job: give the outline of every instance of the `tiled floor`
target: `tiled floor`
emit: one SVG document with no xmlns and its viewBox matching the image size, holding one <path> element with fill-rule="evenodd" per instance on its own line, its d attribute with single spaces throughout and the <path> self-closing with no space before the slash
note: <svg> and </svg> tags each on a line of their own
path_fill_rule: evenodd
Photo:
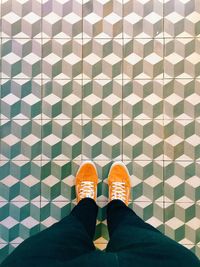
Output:
<svg viewBox="0 0 200 267">
<path fill-rule="evenodd" d="M 1 82 L 0 157 L 0 255 L 1 260 L 21 242 L 31 235 L 44 229 L 68 214 L 76 203 L 74 177 L 82 160 L 93 159 L 97 166 L 99 175 L 98 194 L 99 211 L 95 239 L 96 248 L 104 249 L 108 239 L 105 212 L 108 194 L 107 177 L 112 161 L 123 160 L 131 172 L 132 190 L 132 201 L 129 206 L 135 210 L 142 218 L 190 249 L 200 257 L 200 0 L 194 0 L 24 0 L 1 0 Z"/>
</svg>

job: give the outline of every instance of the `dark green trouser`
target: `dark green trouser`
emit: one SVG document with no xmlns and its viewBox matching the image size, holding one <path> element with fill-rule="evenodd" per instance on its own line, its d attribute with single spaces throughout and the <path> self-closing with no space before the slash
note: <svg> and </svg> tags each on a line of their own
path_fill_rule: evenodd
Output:
<svg viewBox="0 0 200 267">
<path fill-rule="evenodd" d="M 96 250 L 92 240 L 94 235 L 95 229 L 98 206 L 92 199 L 85 198 L 73 209 L 71 213 L 59 222 L 45 230 L 27 239 L 12 252 L 3 262 L 0 267 L 60 267 L 80 267 L 93 266 L 110 267 L 114 266 L 119 267 L 194 267 L 200 267 L 200 263 L 197 257 L 191 252 L 171 239 L 167 237 L 150 225 L 146 223 L 141 219 L 129 208 L 121 200 L 113 200 L 107 206 L 107 220 L 110 239 L 105 252 Z"/>
</svg>

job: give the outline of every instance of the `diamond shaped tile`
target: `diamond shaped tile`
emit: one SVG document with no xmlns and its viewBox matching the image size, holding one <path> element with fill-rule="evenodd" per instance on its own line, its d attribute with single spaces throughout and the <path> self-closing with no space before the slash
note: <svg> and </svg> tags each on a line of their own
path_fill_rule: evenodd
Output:
<svg viewBox="0 0 200 267">
<path fill-rule="evenodd" d="M 176 78 L 186 78 L 197 77 L 200 75 L 199 70 L 199 49 L 196 48 L 199 47 L 199 39 L 183 38 L 166 39 L 165 51 L 164 64 L 164 76 L 167 78 L 173 77 Z"/>
<path fill-rule="evenodd" d="M 68 214 L 77 203 L 74 182 L 76 171 L 83 160 L 94 159 L 99 174 L 97 201 L 99 206 L 94 243 L 97 249 L 105 250 L 109 239 L 105 212 L 108 199 L 108 190 L 107 177 L 112 161 L 123 160 L 131 173 L 131 199 L 129 205 L 142 218 L 199 256 L 200 252 L 199 228 L 200 170 L 200 152 L 199 142 L 200 124 L 199 87 L 200 83 L 199 48 L 200 4 L 194 0 L 157 0 L 113 1 L 109 0 L 65 1 L 61 0 L 49 1 L 14 0 L 1 2 L 1 19 L 2 25 L 0 49 L 1 60 L 0 87 L 0 138 L 0 261 L 13 251 L 24 239 L 50 226 Z"/>
<path fill-rule="evenodd" d="M 194 36 L 199 34 L 198 25 L 200 16 L 200 12 L 198 4 L 199 3 L 194 0 L 184 1 L 179 0 L 177 1 L 172 0 L 174 1 L 167 1 L 164 5 L 164 35 L 169 36 L 175 37 L 176 36 L 181 36 L 186 37 L 189 36 L 187 35 Z"/>
</svg>

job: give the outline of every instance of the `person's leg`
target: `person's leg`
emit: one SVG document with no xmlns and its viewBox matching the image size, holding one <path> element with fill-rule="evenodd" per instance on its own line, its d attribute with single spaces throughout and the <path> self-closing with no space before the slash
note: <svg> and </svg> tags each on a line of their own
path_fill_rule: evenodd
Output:
<svg viewBox="0 0 200 267">
<path fill-rule="evenodd" d="M 57 265 L 61 262 L 65 263 L 65 262 L 76 258 L 85 253 L 94 252 L 95 248 L 93 242 L 93 238 L 95 230 L 98 207 L 96 203 L 98 177 L 96 168 L 93 162 L 89 161 L 85 161 L 81 165 L 78 170 L 75 178 L 75 182 L 77 202 L 77 206 L 72 210 L 70 214 L 54 225 L 38 234 L 27 239 L 20 245 L 14 251 L 5 261 L 1 267 L 7 267 L 20 266 L 19 261 L 22 262 L 25 258 L 29 267 L 36 266 L 35 260 L 41 265 L 42 260 L 45 262 L 45 266 L 50 266 L 53 260 Z M 18 265 L 16 265 L 16 260 L 18 260 Z"/>
<path fill-rule="evenodd" d="M 117 199 L 109 202 L 107 206 L 107 222 L 110 239 L 106 249 L 107 252 L 117 252 L 121 266 L 132 266 L 130 261 L 134 261 L 134 266 L 141 266 L 139 267 L 148 266 L 177 266 L 178 263 L 183 267 L 190 265 L 194 267 L 200 267 L 199 261 L 194 254 L 184 247 L 166 236 L 149 224 L 144 222 L 140 217 L 122 201 Z"/>
<path fill-rule="evenodd" d="M 140 267 L 153 266 L 162 267 L 169 266 L 174 267 L 178 265 L 182 267 L 187 267 L 190 265 L 194 267 L 200 267 L 197 257 L 184 247 L 166 236 L 149 224 L 144 222 L 133 210 L 128 207 L 130 196 L 130 190 L 131 186 L 130 175 L 127 168 L 123 162 L 114 162 L 112 165 L 108 175 L 109 197 L 109 203 L 107 206 L 107 222 L 110 239 L 106 248 L 106 252 L 116 253 L 120 266 L 124 266 L 128 267 L 131 266 Z"/>
<path fill-rule="evenodd" d="M 118 199 L 116 199 L 109 202 L 106 209 L 107 215 L 107 222 L 109 235 L 110 239 L 106 248 L 106 251 L 111 252 L 115 252 L 119 251 L 124 250 L 130 246 L 138 245 L 143 244 L 144 238 L 144 234 L 138 234 L 139 232 L 142 233 L 142 230 L 153 232 L 158 234 L 162 234 L 158 230 L 149 224 L 144 222 L 139 216 L 122 201 Z"/>
<path fill-rule="evenodd" d="M 56 223 L 50 227 L 35 235 L 31 237 L 26 240 L 15 249 L 5 260 L 0 267 L 8 267 L 18 266 L 15 264 L 19 258 L 22 262 L 24 257 L 27 262 L 27 258 L 33 259 L 37 259 L 41 261 L 44 259 L 48 259 L 52 261 L 67 261 L 75 258 L 85 253 L 95 250 L 95 247 L 93 243 L 93 237 L 95 232 L 96 220 L 97 215 L 98 207 L 96 203 L 93 199 L 89 198 L 84 198 L 76 205 L 69 215 L 65 217 L 60 221 Z M 33 261 L 30 261 L 30 266 Z"/>
<path fill-rule="evenodd" d="M 106 213 L 107 211 L 107 218 L 108 230 L 110 238 L 111 241 L 112 237 L 112 236 L 119 226 L 120 227 L 131 226 L 142 229 L 142 228 L 159 233 L 161 232 L 149 224 L 144 222 L 139 216 L 122 201 L 118 199 L 114 199 L 116 200 L 113 200 L 108 203 Z M 134 235 L 133 237 L 132 241 L 134 239 Z M 119 245 L 121 244 L 116 244 Z"/>
</svg>

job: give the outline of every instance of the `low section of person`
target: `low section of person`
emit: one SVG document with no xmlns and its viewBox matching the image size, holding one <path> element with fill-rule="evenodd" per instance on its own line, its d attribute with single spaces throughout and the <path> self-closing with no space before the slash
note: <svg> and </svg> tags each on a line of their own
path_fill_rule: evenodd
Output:
<svg viewBox="0 0 200 267">
<path fill-rule="evenodd" d="M 169 238 L 149 224 L 145 223 L 142 219 L 138 217 L 134 211 L 128 207 L 128 203 L 130 196 L 130 177 L 126 166 L 121 162 L 116 162 L 112 165 L 108 176 L 109 196 L 109 202 L 106 208 L 107 216 L 107 224 L 110 239 L 105 251 L 96 250 L 93 241 L 95 230 L 98 207 L 96 203 L 98 177 L 97 170 L 93 162 L 87 161 L 82 164 L 79 169 L 76 176 L 76 183 L 77 205 L 72 209 L 71 213 L 55 224 L 39 233 L 27 239 L 16 248 L 2 263 L 0 267 L 72 267 L 79 266 L 84 267 L 88 266 L 103 267 L 109 266 L 110 267 L 170 267 L 200 267 L 200 262 L 196 256 L 190 251 L 173 240 Z"/>
</svg>

